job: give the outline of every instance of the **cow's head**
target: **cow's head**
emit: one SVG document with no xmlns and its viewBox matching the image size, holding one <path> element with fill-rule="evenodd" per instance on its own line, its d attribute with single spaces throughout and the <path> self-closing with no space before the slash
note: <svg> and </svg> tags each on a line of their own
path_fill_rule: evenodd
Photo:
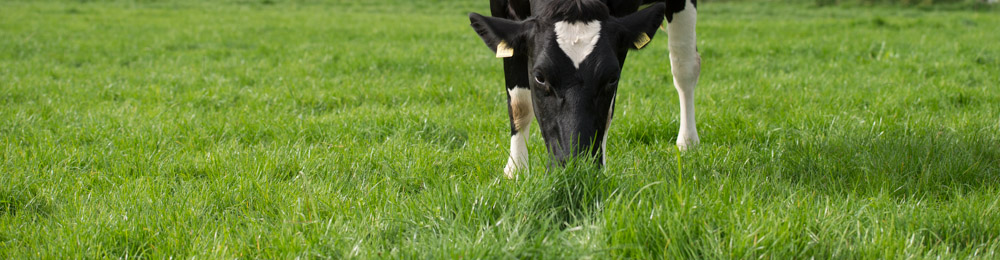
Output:
<svg viewBox="0 0 1000 260">
<path fill-rule="evenodd" d="M 664 19 L 664 4 L 657 4 L 627 16 L 618 18 L 610 16 L 606 5 L 597 0 L 556 0 L 550 2 L 530 18 L 519 21 L 484 16 L 474 13 L 470 14 L 471 25 L 487 45 L 501 57 L 513 55 L 527 55 L 527 75 L 531 90 L 534 112 L 550 154 L 559 164 L 572 156 L 587 155 L 596 158 L 604 157 L 601 148 L 610 122 L 622 65 L 628 50 L 640 48 L 650 41 Z"/>
</svg>

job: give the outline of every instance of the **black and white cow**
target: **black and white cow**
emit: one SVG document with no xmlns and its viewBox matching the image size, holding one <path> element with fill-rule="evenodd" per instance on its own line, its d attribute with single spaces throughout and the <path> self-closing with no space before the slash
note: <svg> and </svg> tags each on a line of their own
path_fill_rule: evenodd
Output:
<svg viewBox="0 0 1000 260">
<path fill-rule="evenodd" d="M 562 163 L 570 157 L 583 155 L 601 159 L 595 162 L 603 166 L 606 157 L 605 144 L 614 110 L 614 103 L 620 75 L 629 49 L 640 49 L 648 43 L 662 24 L 663 18 L 667 17 L 668 47 L 675 88 L 679 92 L 681 117 L 677 145 L 681 150 L 695 147 L 699 142 L 694 115 L 694 92 L 700 72 L 700 59 L 696 47 L 696 0 L 491 0 L 491 18 L 474 13 L 470 14 L 471 25 L 485 43 L 503 59 L 511 133 L 510 156 L 504 171 L 507 178 L 513 178 L 518 170 L 527 169 L 528 159 L 526 143 L 532 119 L 537 118 L 545 143 L 554 163 Z M 654 3 L 640 11 L 641 5 Z"/>
</svg>

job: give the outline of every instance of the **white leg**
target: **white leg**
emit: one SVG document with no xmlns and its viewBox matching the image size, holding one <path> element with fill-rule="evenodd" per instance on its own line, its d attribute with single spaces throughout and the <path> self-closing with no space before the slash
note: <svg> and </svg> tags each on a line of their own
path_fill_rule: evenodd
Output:
<svg viewBox="0 0 1000 260">
<path fill-rule="evenodd" d="M 513 120 L 514 132 L 511 137 L 510 146 L 510 156 L 504 169 L 505 177 L 514 179 L 517 171 L 528 169 L 528 153 L 526 143 L 529 135 L 531 122 L 534 118 L 533 109 L 530 90 L 526 88 L 520 88 L 516 87 L 508 90 L 510 98 L 510 107 Z"/>
<path fill-rule="evenodd" d="M 696 48 L 696 22 L 697 12 L 693 4 L 689 0 L 682 11 L 673 15 L 673 20 L 667 25 L 668 37 L 668 45 L 672 71 L 675 87 L 679 94 L 680 102 L 680 127 L 677 139 L 678 149 L 685 150 L 696 147 L 699 143 L 695 117 L 694 93 L 699 76 L 701 59 Z"/>
</svg>

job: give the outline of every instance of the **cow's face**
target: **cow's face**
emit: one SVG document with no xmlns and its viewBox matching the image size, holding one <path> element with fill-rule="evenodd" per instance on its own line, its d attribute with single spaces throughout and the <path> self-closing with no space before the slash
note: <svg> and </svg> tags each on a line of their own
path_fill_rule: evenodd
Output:
<svg viewBox="0 0 1000 260">
<path fill-rule="evenodd" d="M 470 14 L 471 24 L 487 45 L 497 52 L 498 56 L 526 55 L 528 83 L 531 89 L 534 112 L 550 154 L 559 164 L 572 156 L 585 155 L 595 158 L 601 157 L 603 141 L 610 123 L 618 82 L 625 56 L 629 48 L 641 48 L 650 40 L 662 22 L 664 9 L 663 4 L 657 4 L 625 17 L 617 18 L 609 16 L 606 5 L 597 1 L 581 1 L 568 0 L 552 2 L 538 14 L 524 21 L 516 21 Z"/>
</svg>

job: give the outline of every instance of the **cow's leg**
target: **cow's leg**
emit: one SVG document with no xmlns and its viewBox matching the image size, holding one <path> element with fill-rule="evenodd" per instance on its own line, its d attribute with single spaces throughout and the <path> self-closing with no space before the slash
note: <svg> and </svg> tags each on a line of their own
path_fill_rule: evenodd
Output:
<svg viewBox="0 0 1000 260">
<path fill-rule="evenodd" d="M 674 14 L 667 27 L 668 35 L 668 46 L 672 72 L 675 87 L 679 94 L 680 104 L 680 127 L 676 143 L 679 149 L 684 150 L 696 147 L 699 143 L 695 119 L 695 112 L 694 95 L 700 72 L 701 59 L 696 49 L 696 23 L 697 11 L 691 0 L 687 0 L 683 10 Z"/>
<path fill-rule="evenodd" d="M 510 150 L 510 155 L 504 170 L 506 178 L 514 178 L 517 171 L 528 169 L 528 159 L 527 142 L 531 123 L 534 118 L 533 107 L 530 89 L 528 88 L 527 59 L 526 55 L 520 55 L 516 54 L 512 57 L 504 59 L 504 69 L 507 93 L 508 95 L 508 109 L 511 129 Z"/>
<path fill-rule="evenodd" d="M 508 114 L 510 122 L 511 135 L 510 144 L 510 152 L 507 163 L 504 169 L 504 173 L 507 178 L 514 178 L 517 171 L 528 169 L 528 158 L 527 143 L 531 122 L 534 118 L 533 107 L 529 86 L 529 82 L 526 53 L 515 52 L 513 56 L 503 59 L 505 82 L 508 98 Z M 527 0 L 490 0 L 491 14 L 495 17 L 517 20 L 521 20 L 530 14 L 530 6 Z"/>
</svg>

